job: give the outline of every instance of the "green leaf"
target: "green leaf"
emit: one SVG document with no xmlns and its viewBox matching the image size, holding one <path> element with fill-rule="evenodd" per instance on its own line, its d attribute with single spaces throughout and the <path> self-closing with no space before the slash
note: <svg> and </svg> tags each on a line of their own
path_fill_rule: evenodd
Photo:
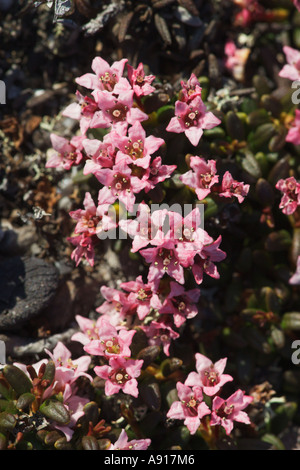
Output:
<svg viewBox="0 0 300 470">
<path fill-rule="evenodd" d="M 39 410 L 44 416 L 57 422 L 57 423 L 67 425 L 70 421 L 70 415 L 68 411 L 64 405 L 60 402 L 52 399 L 48 399 L 44 402 L 43 402 L 39 409 Z"/>
<path fill-rule="evenodd" d="M 30 379 L 22 370 L 17 367 L 13 365 L 6 365 L 3 370 L 3 374 L 7 381 L 11 386 L 19 397 L 21 395 L 24 393 L 30 393 L 33 385 Z"/>
<path fill-rule="evenodd" d="M 1 413 L 0 414 L 0 429 L 2 429 L 8 431 L 12 431 L 14 428 L 16 424 L 16 418 L 11 414 L 7 412 L 3 412 Z"/>
</svg>

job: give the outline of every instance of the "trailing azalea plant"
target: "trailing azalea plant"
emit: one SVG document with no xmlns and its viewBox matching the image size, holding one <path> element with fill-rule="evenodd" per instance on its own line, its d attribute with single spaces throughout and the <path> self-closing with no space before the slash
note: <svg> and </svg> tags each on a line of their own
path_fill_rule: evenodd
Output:
<svg viewBox="0 0 300 470">
<path fill-rule="evenodd" d="M 252 427 L 249 411 L 255 397 L 234 384 L 234 376 L 226 371 L 228 357 L 221 357 L 214 361 L 200 350 L 193 350 L 193 361 L 187 364 L 172 355 L 172 348 L 186 333 L 185 326 L 199 315 L 199 301 L 204 278 L 220 279 L 219 265 L 228 257 L 222 246 L 222 235 L 205 228 L 206 213 L 217 205 L 245 204 L 252 186 L 235 176 L 230 169 L 219 168 L 217 155 L 204 155 L 197 150 L 204 135 L 222 136 L 223 116 L 203 98 L 204 92 L 201 81 L 193 74 L 182 83 L 171 104 L 163 108 L 149 111 L 149 104 L 156 90 L 156 77 L 146 73 L 141 62 L 135 70 L 125 58 L 110 64 L 100 57 L 95 57 L 91 66 L 93 73 L 87 73 L 76 79 L 81 91 L 76 91 L 76 100 L 63 111 L 63 116 L 78 120 L 79 134 L 69 139 L 51 133 L 52 147 L 45 167 L 65 170 L 80 169 L 89 182 L 93 178 L 93 189 L 83 192 L 82 207 L 69 212 L 74 224 L 74 232 L 68 239 L 72 248 L 71 258 L 78 267 L 81 262 L 94 267 L 99 259 L 97 249 L 106 241 L 126 240 L 130 257 L 140 264 L 140 273 L 114 287 L 103 285 L 100 290 L 103 301 L 97 308 L 93 319 L 77 315 L 78 332 L 71 339 L 82 346 L 82 356 L 72 360 L 71 353 L 61 342 L 51 351 L 45 350 L 48 358 L 29 366 L 17 363 L 5 366 L 0 377 L 1 406 L 0 421 L 0 448 L 53 448 L 60 449 L 138 450 L 153 449 L 151 412 L 163 409 L 165 414 L 158 419 L 166 429 L 178 429 L 184 434 L 165 446 L 169 448 L 183 448 L 190 438 L 197 436 L 209 449 L 216 449 L 223 438 L 236 439 L 236 430 Z M 296 231 L 299 226 L 300 184 L 293 175 L 276 180 L 276 189 L 280 195 L 279 210 L 292 220 Z M 182 164 L 163 161 L 168 145 L 172 146 L 177 135 L 191 148 Z M 298 52 L 285 48 L 288 64 L 281 70 L 281 76 L 294 80 L 299 78 Z M 294 119 L 285 120 L 285 140 L 297 145 L 300 141 L 299 113 L 296 109 Z M 101 407 L 109 404 L 119 410 L 119 418 L 107 423 L 102 417 Z M 226 141 L 222 137 L 218 152 L 230 153 L 237 140 Z M 226 65 L 229 69 L 236 66 L 236 47 L 226 46 L 227 57 L 235 57 L 234 61 L 227 60 Z M 297 270 L 289 281 L 291 285 L 299 284 L 299 257 Z M 251 20 L 253 12 L 246 3 L 243 22 Z M 271 225 L 270 205 L 266 202 L 264 216 Z M 257 306 L 261 322 L 268 322 L 265 312 Z M 138 415 L 137 409 L 144 410 L 145 423 Z M 226 122 L 230 133 L 232 129 L 229 115 Z M 161 408 L 161 389 L 164 394 L 164 406 Z M 266 198 L 266 185 L 263 181 L 263 197 Z"/>
</svg>

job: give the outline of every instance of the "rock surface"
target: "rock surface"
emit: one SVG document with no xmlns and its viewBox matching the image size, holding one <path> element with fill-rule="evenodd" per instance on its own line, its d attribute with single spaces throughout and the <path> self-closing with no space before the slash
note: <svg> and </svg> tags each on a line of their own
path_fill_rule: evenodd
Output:
<svg viewBox="0 0 300 470">
<path fill-rule="evenodd" d="M 48 305 L 55 295 L 59 280 L 59 276 L 56 267 L 43 260 L 32 257 L 28 258 L 16 257 L 12 257 L 1 261 L 0 266 L 0 330 L 16 330 L 21 328 L 24 323 L 36 316 Z"/>
</svg>

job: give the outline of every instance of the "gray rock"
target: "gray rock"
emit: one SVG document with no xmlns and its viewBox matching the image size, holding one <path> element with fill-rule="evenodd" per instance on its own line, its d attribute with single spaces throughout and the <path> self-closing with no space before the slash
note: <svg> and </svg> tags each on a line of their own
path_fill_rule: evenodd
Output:
<svg viewBox="0 0 300 470">
<path fill-rule="evenodd" d="M 47 306 L 55 296 L 59 281 L 58 271 L 55 267 L 40 259 L 33 257 L 29 258 L 15 257 L 4 259 L 0 264 L 0 330 L 18 330 L 27 322 L 39 314 Z"/>
</svg>

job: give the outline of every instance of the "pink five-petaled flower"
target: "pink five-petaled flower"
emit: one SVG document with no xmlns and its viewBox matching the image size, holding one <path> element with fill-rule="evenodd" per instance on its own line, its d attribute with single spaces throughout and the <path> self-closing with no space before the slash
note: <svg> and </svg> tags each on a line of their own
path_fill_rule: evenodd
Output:
<svg viewBox="0 0 300 470">
<path fill-rule="evenodd" d="M 155 187 L 159 183 L 169 178 L 176 168 L 176 165 L 163 165 L 162 160 L 159 155 L 150 162 L 149 173 L 148 177 L 146 181 L 145 192 L 147 193 Z"/>
<path fill-rule="evenodd" d="M 76 83 L 88 89 L 97 90 L 105 90 L 109 92 L 113 91 L 117 93 L 121 90 L 130 88 L 130 86 L 127 80 L 122 76 L 127 59 L 122 59 L 119 61 L 114 62 L 111 66 L 101 57 L 95 57 L 92 62 L 91 68 L 96 73 L 86 73 L 80 77 L 76 78 Z"/>
<path fill-rule="evenodd" d="M 72 341 L 77 341 L 84 345 L 85 345 L 96 339 L 100 339 L 99 334 L 99 329 L 100 323 L 102 316 L 99 317 L 96 321 L 76 314 L 75 318 L 79 326 L 80 330 L 71 336 Z"/>
<path fill-rule="evenodd" d="M 171 118 L 166 130 L 170 132 L 179 133 L 184 132 L 187 138 L 188 138 L 192 145 L 197 146 L 203 134 L 203 129 L 211 129 L 220 124 L 222 122 L 211 112 L 206 110 L 206 108 L 200 96 L 196 96 L 191 102 L 187 103 L 178 100 L 175 104 L 175 117 Z"/>
<path fill-rule="evenodd" d="M 239 182 L 233 179 L 232 174 L 228 171 L 226 171 L 223 177 L 222 182 L 221 191 L 219 192 L 219 196 L 224 197 L 235 197 L 237 198 L 239 203 L 242 203 L 249 192 L 250 186 L 249 184 L 244 184 L 243 182 Z"/>
<path fill-rule="evenodd" d="M 100 377 L 105 380 L 105 395 L 110 396 L 117 393 L 121 390 L 126 394 L 128 394 L 137 397 L 139 393 L 138 388 L 138 383 L 136 379 L 140 376 L 143 360 L 128 359 L 121 357 L 109 358 L 109 365 L 97 366 L 94 368 L 94 372 Z"/>
<path fill-rule="evenodd" d="M 169 351 L 172 340 L 176 339 L 180 336 L 178 332 L 174 331 L 172 327 L 171 321 L 162 317 L 157 321 L 152 320 L 149 325 L 142 325 L 141 327 L 147 336 L 149 345 L 154 346 L 162 346 L 164 354 L 169 357 Z"/>
<path fill-rule="evenodd" d="M 96 206 L 89 192 L 86 192 L 83 204 L 84 204 L 84 209 L 78 209 L 69 213 L 70 216 L 77 221 L 74 231 L 76 234 L 80 233 L 84 233 L 88 236 L 99 235 L 103 231 L 107 231 L 113 228 L 117 225 L 107 214 L 109 208 L 109 204 L 106 204 L 100 199 L 98 207 Z"/>
<path fill-rule="evenodd" d="M 191 388 L 181 382 L 177 382 L 176 389 L 177 387 L 178 397 L 180 401 L 173 402 L 166 416 L 171 419 L 184 420 L 184 425 L 186 425 L 189 430 L 191 434 L 195 434 L 201 423 L 201 419 L 206 415 L 210 414 L 210 409 L 203 400 L 203 396 L 202 391 L 200 387 L 195 387 Z"/>
<path fill-rule="evenodd" d="M 190 159 L 190 166 L 191 170 L 181 175 L 180 178 L 181 181 L 188 186 L 195 189 L 195 192 L 199 200 L 203 200 L 211 191 L 212 186 L 219 182 L 219 176 L 217 175 L 216 164 L 215 160 L 210 160 L 206 161 L 204 158 L 197 156 L 192 156 Z"/>
<path fill-rule="evenodd" d="M 67 440 L 70 441 L 73 435 L 76 424 L 79 418 L 84 415 L 84 407 L 90 400 L 81 396 L 76 395 L 76 390 L 70 384 L 66 384 L 63 394 L 63 403 L 65 407 L 68 411 L 70 416 L 70 422 L 66 425 L 61 425 L 54 421 L 53 424 L 55 428 L 63 432 Z"/>
<path fill-rule="evenodd" d="M 295 273 L 293 274 L 289 280 L 289 284 L 294 285 L 300 285 L 300 254 L 297 259 L 297 264 Z"/>
<path fill-rule="evenodd" d="M 76 91 L 76 95 L 78 102 L 74 102 L 67 106 L 62 113 L 62 116 L 68 117 L 75 120 L 78 120 L 81 133 L 85 135 L 90 126 L 90 123 L 93 117 L 95 112 L 99 110 L 98 106 L 93 97 L 84 96 L 78 91 Z"/>
<path fill-rule="evenodd" d="M 170 229 L 168 236 L 176 242 L 177 253 L 181 263 L 185 267 L 189 267 L 193 262 L 195 256 L 202 250 L 204 243 L 208 243 L 211 239 L 205 230 L 201 228 L 200 224 L 201 222 L 201 215 L 197 206 L 196 208 L 191 211 L 184 217 L 178 212 L 174 211 L 169 211 L 168 215 L 169 219 Z"/>
<path fill-rule="evenodd" d="M 82 151 L 83 149 L 82 142 L 85 138 L 85 136 L 74 136 L 69 140 L 65 138 L 52 133 L 50 136 L 51 143 L 53 148 L 49 149 L 48 155 L 48 159 L 46 163 L 46 168 L 62 168 L 65 170 L 69 170 L 74 165 L 78 165 L 83 157 Z"/>
<path fill-rule="evenodd" d="M 128 75 L 128 79 L 131 85 L 136 96 L 139 97 L 148 95 L 155 91 L 155 88 L 151 84 L 155 78 L 154 74 L 146 76 L 144 70 L 143 64 L 140 62 L 136 70 L 131 65 L 127 64 Z"/>
<path fill-rule="evenodd" d="M 92 93 L 100 110 L 95 113 L 90 124 L 90 128 L 106 128 L 111 127 L 116 130 L 122 132 L 127 128 L 128 124 L 132 125 L 137 121 L 144 121 L 148 119 L 148 115 L 146 114 L 137 107 L 133 107 L 133 90 L 130 89 L 120 93 L 117 97 L 107 91 L 96 91 Z"/>
<path fill-rule="evenodd" d="M 286 137 L 286 142 L 290 142 L 294 144 L 295 145 L 300 145 L 300 110 L 296 109 L 295 112 L 295 118 L 293 122 L 292 127 L 290 128 Z"/>
<path fill-rule="evenodd" d="M 146 316 L 150 314 L 151 310 L 157 310 L 161 308 L 161 302 L 157 294 L 155 293 L 154 286 L 152 283 L 145 284 L 142 279 L 142 276 L 138 276 L 136 281 L 132 281 L 121 283 L 120 287 L 129 293 L 128 297 L 128 301 L 132 300 L 132 304 L 136 304 L 136 311 L 138 316 L 140 320 L 143 320 Z"/>
<path fill-rule="evenodd" d="M 138 440 L 134 439 L 130 441 L 128 441 L 128 437 L 126 432 L 123 428 L 117 440 L 113 445 L 112 443 L 108 449 L 109 450 L 147 450 L 151 443 L 151 439 L 140 439 Z"/>
<path fill-rule="evenodd" d="M 105 286 L 102 286 L 100 291 L 105 300 L 96 310 L 97 312 L 108 316 L 111 320 L 111 324 L 118 325 L 125 319 L 126 315 L 130 315 L 130 314 L 135 312 L 135 306 L 129 298 L 128 300 L 128 294 L 116 289 Z"/>
<path fill-rule="evenodd" d="M 156 288 L 157 287 L 162 277 L 166 274 L 174 279 L 181 284 L 184 284 L 184 271 L 183 267 L 180 263 L 176 249 L 174 241 L 169 239 L 165 239 L 159 246 L 147 248 L 140 250 L 140 253 L 144 258 L 147 263 L 150 263 L 148 274 L 148 282 L 153 282 Z"/>
<path fill-rule="evenodd" d="M 275 187 L 283 193 L 280 203 L 279 208 L 282 209 L 282 212 L 287 215 L 292 215 L 300 204 L 300 183 L 298 183 L 294 177 L 290 177 L 285 179 L 281 179 L 277 182 Z"/>
<path fill-rule="evenodd" d="M 196 364 L 196 368 L 197 372 L 190 372 L 184 384 L 191 387 L 201 387 L 204 393 L 209 396 L 213 396 L 217 394 L 225 383 L 234 380 L 231 376 L 227 374 L 223 374 L 227 362 L 227 358 L 220 359 L 214 364 L 209 358 L 199 353 L 195 353 Z"/>
<path fill-rule="evenodd" d="M 85 139 L 83 142 L 83 147 L 87 157 L 83 171 L 84 175 L 90 174 L 94 174 L 96 178 L 103 168 L 112 168 L 115 163 L 116 151 L 114 146 L 111 140 L 111 132 L 104 137 L 102 142 L 97 139 Z"/>
<path fill-rule="evenodd" d="M 90 266 L 94 266 L 94 259 L 95 255 L 94 246 L 94 237 L 89 236 L 86 232 L 70 237 L 66 239 L 76 247 L 71 254 L 71 259 L 75 261 L 77 267 L 82 260 L 82 259 L 86 259 Z"/>
<path fill-rule="evenodd" d="M 146 203 L 142 202 L 138 205 L 136 219 L 120 219 L 119 224 L 120 228 L 129 235 L 133 239 L 131 251 L 135 253 L 149 244 L 158 245 L 164 241 L 164 236 L 163 227 L 167 214 L 167 209 L 160 210 L 156 210 L 151 213 L 150 207 Z"/>
<path fill-rule="evenodd" d="M 128 164 L 134 163 L 135 165 L 140 166 L 145 169 L 149 167 L 151 156 L 164 143 L 163 139 L 155 137 L 151 135 L 146 138 L 146 133 L 140 122 L 136 121 L 128 131 L 128 136 L 115 134 L 114 139 L 114 145 L 119 149 L 116 155 L 116 163 L 123 161 Z"/>
<path fill-rule="evenodd" d="M 188 103 L 193 100 L 196 96 L 200 96 L 201 98 L 202 89 L 198 80 L 195 74 L 192 73 L 190 77 L 187 81 L 181 81 L 181 89 L 179 93 L 179 97 L 180 101 L 184 101 L 184 102 Z"/>
<path fill-rule="evenodd" d="M 192 266 L 192 270 L 195 280 L 197 284 L 201 284 L 203 280 L 204 273 L 218 280 L 220 276 L 215 263 L 216 262 L 224 260 L 226 257 L 226 253 L 218 248 L 222 240 L 221 234 L 214 242 L 211 236 L 207 244 L 204 245 L 200 252 L 195 255 Z"/>
<path fill-rule="evenodd" d="M 288 46 L 284 46 L 283 49 L 284 52 L 286 57 L 287 63 L 281 70 L 279 73 L 280 77 L 289 79 L 293 81 L 298 80 L 300 79 L 300 52 L 297 50 Z"/>
<path fill-rule="evenodd" d="M 234 421 L 246 424 L 250 424 L 250 419 L 246 412 L 242 411 L 253 401 L 253 397 L 249 396 L 246 396 L 242 390 L 238 390 L 229 397 L 229 398 L 225 400 L 218 396 L 213 399 L 210 426 L 218 425 L 222 426 L 225 430 L 227 435 L 230 435 L 234 425 Z"/>
<path fill-rule="evenodd" d="M 55 364 L 56 368 L 55 381 L 61 384 L 67 383 L 71 384 L 76 381 L 77 377 L 83 376 L 87 377 L 90 381 L 93 378 L 86 372 L 88 369 L 91 362 L 91 358 L 87 355 L 83 356 L 73 360 L 71 358 L 71 353 L 65 345 L 61 342 L 58 342 L 52 352 L 46 349 L 44 351 L 48 354 Z"/>
<path fill-rule="evenodd" d="M 171 281 L 169 286 L 171 287 L 170 292 L 164 301 L 162 308 L 159 311 L 160 314 L 168 314 L 173 315 L 174 323 L 177 328 L 183 325 L 186 320 L 192 318 L 196 316 L 198 312 L 197 303 L 199 299 L 200 295 L 200 290 L 197 288 L 189 290 L 185 290 L 183 286 Z"/>
<path fill-rule="evenodd" d="M 131 352 L 130 347 L 133 337 L 136 332 L 135 330 L 128 330 L 125 328 L 120 328 L 119 331 L 111 324 L 107 316 L 102 316 L 98 324 L 99 330 L 99 339 L 94 339 L 89 343 L 84 346 L 84 350 L 89 354 L 99 356 L 105 356 L 106 358 L 113 357 L 131 357 Z"/>
<path fill-rule="evenodd" d="M 232 74 L 234 78 L 238 81 L 244 81 L 244 76 L 245 66 L 251 51 L 250 48 L 237 48 L 235 44 L 232 40 L 226 42 L 224 51 L 226 56 L 227 56 L 225 62 L 225 66 Z"/>
<path fill-rule="evenodd" d="M 101 171 L 97 173 L 97 178 L 104 186 L 99 192 L 99 196 L 105 200 L 110 204 L 118 200 L 123 203 L 128 211 L 133 211 L 135 200 L 135 194 L 136 194 L 142 191 L 146 184 L 144 180 L 132 174 L 132 169 L 124 162 L 120 162 L 112 167 L 114 168 L 105 168 Z"/>
</svg>

